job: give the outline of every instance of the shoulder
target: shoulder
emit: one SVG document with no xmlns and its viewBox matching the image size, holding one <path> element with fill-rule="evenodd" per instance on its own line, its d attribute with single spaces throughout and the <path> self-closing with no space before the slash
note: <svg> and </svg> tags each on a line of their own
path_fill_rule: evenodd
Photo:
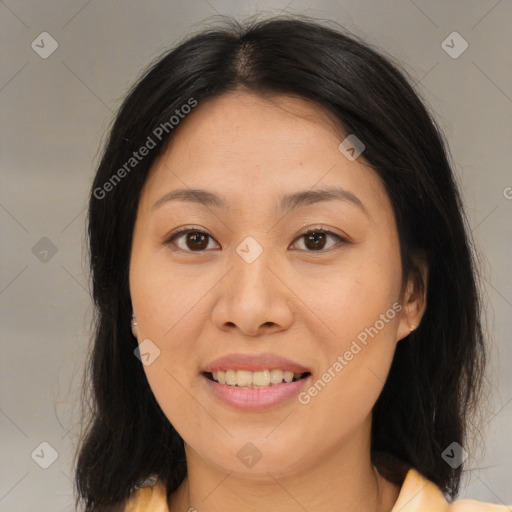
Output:
<svg viewBox="0 0 512 512">
<path fill-rule="evenodd" d="M 159 480 L 153 485 L 147 485 L 140 488 L 133 492 L 125 507 L 124 512 L 170 512 L 167 505 L 166 486 L 163 481 Z"/>
<path fill-rule="evenodd" d="M 428 510 L 430 512 L 505 512 L 511 510 L 510 506 L 491 504 L 468 499 L 458 500 L 451 502 L 447 501 L 440 489 L 435 484 L 424 477 L 414 469 L 410 469 L 408 472 L 401 488 L 399 496 L 391 512 L 423 512 Z"/>
</svg>

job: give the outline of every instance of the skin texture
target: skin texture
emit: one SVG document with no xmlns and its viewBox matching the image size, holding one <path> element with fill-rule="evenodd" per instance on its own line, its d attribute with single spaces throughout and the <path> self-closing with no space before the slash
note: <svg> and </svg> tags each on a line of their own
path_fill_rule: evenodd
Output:
<svg viewBox="0 0 512 512">
<path fill-rule="evenodd" d="M 400 297 L 402 282 L 398 235 L 391 204 L 377 174 L 360 157 L 352 162 L 337 148 L 344 137 L 317 105 L 289 96 L 261 97 L 238 90 L 198 105 L 179 126 L 170 144 L 155 162 L 141 194 L 134 232 L 130 266 L 130 293 L 138 325 L 135 332 L 139 343 L 148 338 L 160 349 L 160 356 L 144 369 L 159 405 L 184 440 L 189 474 L 170 500 L 171 511 L 194 507 L 201 512 L 270 509 L 276 512 L 301 510 L 344 511 L 390 511 L 400 490 L 380 476 L 370 461 L 371 410 L 384 385 L 397 343 L 419 324 L 426 304 L 411 278 Z M 204 365 L 225 354 L 273 352 L 310 368 L 315 382 L 349 347 L 359 334 L 399 301 L 404 308 L 305 406 L 294 397 L 285 403 L 260 412 L 237 411 L 214 398 L 200 375 Z M 341 186 L 358 197 L 368 213 L 348 202 L 335 200 L 313 203 L 283 214 L 275 209 L 281 195 L 332 185 Z M 227 210 L 191 202 L 173 201 L 152 207 L 164 194 L 179 188 L 202 188 L 224 196 L 229 205 Z M 344 243 L 329 235 L 319 250 L 298 232 L 303 228 L 320 226 L 347 239 Z M 235 250 L 248 235 L 262 246 L 264 252 L 249 265 Z M 262 455 L 256 465 L 248 469 L 236 455 L 247 442 L 253 443 Z M 178 228 L 202 230 L 210 236 L 202 245 L 185 234 L 166 245 L 170 234 Z"/>
</svg>

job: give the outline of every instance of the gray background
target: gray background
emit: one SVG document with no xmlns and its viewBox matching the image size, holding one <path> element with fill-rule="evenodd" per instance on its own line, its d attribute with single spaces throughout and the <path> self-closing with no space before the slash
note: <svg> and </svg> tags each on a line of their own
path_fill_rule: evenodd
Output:
<svg viewBox="0 0 512 512">
<path fill-rule="evenodd" d="M 482 285 L 487 312 L 487 329 L 493 349 L 488 375 L 490 395 L 483 403 L 487 422 L 483 435 L 486 451 L 470 453 L 470 467 L 460 496 L 501 503 L 511 503 L 512 445 L 508 432 L 512 423 L 512 345 L 509 338 L 512 326 L 511 245 L 512 174 L 510 168 L 512 96 L 511 36 L 512 6 L 511 0 L 451 1 L 398 0 L 394 2 L 345 0 L 246 1 L 194 0 L 188 2 L 75 0 L 46 2 L 9 0 L 0 3 L 2 68 L 0 78 L 2 173 L 0 220 L 2 237 L 0 291 L 2 338 L 0 427 L 1 435 L 0 511 L 73 511 L 71 458 L 76 443 L 80 379 L 90 334 L 91 307 L 85 251 L 85 206 L 102 139 L 126 89 L 153 58 L 189 34 L 205 27 L 204 20 L 220 13 L 243 18 L 254 13 L 276 14 L 283 10 L 334 20 L 388 52 L 403 64 L 430 105 L 447 136 L 476 244 L 482 255 Z M 43 32 L 48 32 L 58 42 L 58 49 L 44 60 L 30 45 Z M 455 30 L 470 46 L 457 58 L 450 57 L 441 44 Z M 39 443 L 48 442 L 59 456 L 46 470 L 39 466 L 52 462 L 52 449 Z M 459 52 L 461 41 L 446 42 Z"/>
</svg>

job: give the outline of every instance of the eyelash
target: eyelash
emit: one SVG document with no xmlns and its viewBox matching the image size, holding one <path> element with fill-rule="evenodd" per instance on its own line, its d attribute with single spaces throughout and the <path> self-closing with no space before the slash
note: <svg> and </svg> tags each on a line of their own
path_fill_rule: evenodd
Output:
<svg viewBox="0 0 512 512">
<path fill-rule="evenodd" d="M 320 233 L 332 236 L 339 241 L 337 245 L 348 243 L 347 239 L 337 234 L 322 227 L 312 227 L 300 232 L 297 237 L 296 240 L 313 233 Z M 198 228 L 190 228 L 188 229 L 179 231 L 171 234 L 164 242 L 167 246 L 174 244 L 174 241 L 182 236 L 192 233 L 202 234 L 207 236 L 213 240 L 212 236 Z M 171 250 L 178 250 L 191 253 L 201 253 L 208 252 L 211 250 L 207 249 L 194 251 L 187 249 L 176 248 Z M 336 248 L 335 246 L 328 249 L 310 250 L 305 249 L 306 252 L 313 253 L 323 253 L 328 252 Z"/>
</svg>

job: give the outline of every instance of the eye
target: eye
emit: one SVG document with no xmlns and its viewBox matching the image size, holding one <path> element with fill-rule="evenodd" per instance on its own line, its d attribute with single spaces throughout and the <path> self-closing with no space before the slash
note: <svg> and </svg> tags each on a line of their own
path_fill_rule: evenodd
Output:
<svg viewBox="0 0 512 512">
<path fill-rule="evenodd" d="M 208 239 L 214 240 L 213 238 L 205 232 L 197 229 L 186 229 L 173 234 L 166 240 L 165 245 L 176 245 L 181 250 L 188 252 L 199 252 L 207 250 L 209 243 Z M 175 241 L 181 241 L 181 245 L 178 243 Z"/>
<path fill-rule="evenodd" d="M 182 230 L 171 235 L 164 243 L 169 246 L 174 245 L 180 250 L 187 252 L 202 252 L 213 249 L 209 245 L 209 240 L 215 240 L 209 234 L 199 229 L 192 229 Z M 297 240 L 304 239 L 304 248 L 300 249 L 309 252 L 318 252 L 324 250 L 329 239 L 336 241 L 327 249 L 332 248 L 338 241 L 338 245 L 347 242 L 345 238 L 321 227 L 316 228 L 308 228 L 308 230 L 301 233 Z"/>
<path fill-rule="evenodd" d="M 328 230 L 318 227 L 320 228 L 309 228 L 299 236 L 298 240 L 304 239 L 304 246 L 308 252 L 323 251 L 326 247 L 326 241 L 330 238 L 335 240 L 340 244 L 347 242 L 347 240 L 341 236 Z M 326 248 L 329 249 L 333 247 L 332 245 Z"/>
</svg>

